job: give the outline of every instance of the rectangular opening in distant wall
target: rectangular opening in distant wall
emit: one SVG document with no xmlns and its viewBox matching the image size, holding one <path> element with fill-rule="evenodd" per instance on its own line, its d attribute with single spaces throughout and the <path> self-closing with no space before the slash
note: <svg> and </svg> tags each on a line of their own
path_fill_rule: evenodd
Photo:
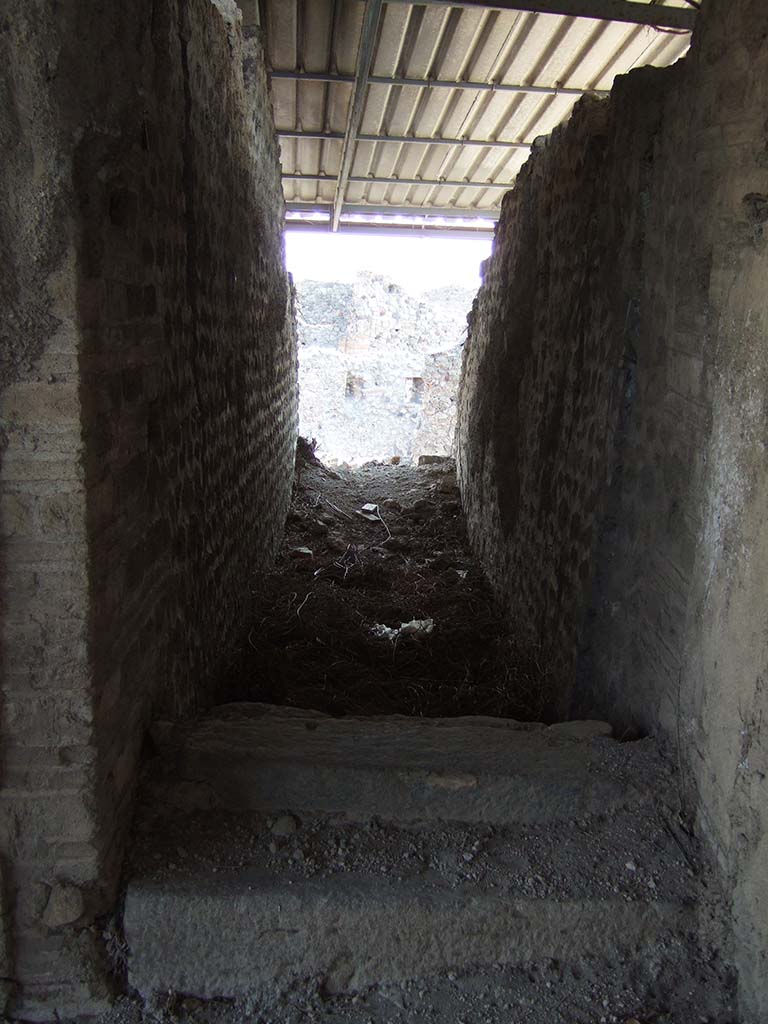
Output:
<svg viewBox="0 0 768 1024">
<path fill-rule="evenodd" d="M 425 454 L 449 455 L 453 453 L 458 384 L 468 316 L 480 281 L 480 264 L 490 253 L 491 238 L 440 238 L 375 234 L 331 234 L 289 229 L 286 235 L 287 262 L 297 289 L 300 391 L 300 433 L 317 442 L 318 455 L 327 463 L 359 465 L 367 461 L 397 458 L 407 462 Z"/>
</svg>

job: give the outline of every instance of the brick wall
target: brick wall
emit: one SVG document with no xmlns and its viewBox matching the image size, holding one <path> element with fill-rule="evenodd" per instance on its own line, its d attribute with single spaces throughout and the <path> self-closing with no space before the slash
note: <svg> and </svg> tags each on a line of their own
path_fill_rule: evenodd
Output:
<svg viewBox="0 0 768 1024">
<path fill-rule="evenodd" d="M 538 645 L 548 674 L 554 715 L 566 714 L 574 671 L 579 620 L 591 578 L 592 561 L 623 390 L 632 388 L 634 315 L 633 284 L 637 279 L 652 147 L 665 94 L 674 84 L 678 72 L 647 69 L 633 75 L 630 106 L 617 118 L 608 102 L 585 98 L 575 109 L 572 119 L 535 152 L 519 175 L 516 189 L 506 195 L 493 250 L 473 313 L 464 359 L 459 416 L 459 466 L 470 533 L 522 639 Z"/>
<path fill-rule="evenodd" d="M 519 628 L 541 643 L 552 672 L 557 712 L 609 717 L 620 733 L 655 732 L 682 758 L 687 813 L 711 842 L 730 892 L 735 960 L 740 974 L 741 1020 L 763 1021 L 768 1011 L 768 791 L 768 745 L 762 723 L 768 711 L 765 577 L 768 567 L 765 395 L 768 391 L 768 253 L 764 236 L 768 205 L 765 111 L 768 88 L 768 11 L 756 0 L 711 0 L 704 6 L 691 55 L 672 69 L 636 71 L 617 82 L 609 103 L 581 102 L 569 123 L 532 157 L 505 206 L 494 253 L 477 306 L 465 363 L 460 412 L 460 472 L 471 532 Z"/>
<path fill-rule="evenodd" d="M 0 259 L 2 263 L 0 317 L 0 543 L 2 602 L 0 657 L 2 684 L 2 788 L 0 792 L 0 845 L 2 852 L 4 956 L 2 978 L 19 980 L 17 966 L 32 963 L 41 989 L 50 975 L 71 979 L 70 990 L 98 1002 L 104 988 L 83 964 L 81 953 L 93 939 L 87 930 L 67 944 L 42 921 L 60 874 L 85 885 L 98 876 L 97 825 L 88 799 L 95 783 L 88 636 L 89 591 L 78 363 L 77 273 L 66 156 L 71 128 L 63 118 L 49 82 L 58 72 L 57 59 L 66 63 L 60 31 L 37 8 L 15 3 L 12 11 L 4 9 L 0 37 L 0 133 L 4 156 L 0 164 Z M 5 993 L 18 1006 L 22 992 L 9 980 Z"/>
<path fill-rule="evenodd" d="M 217 677 L 241 625 L 251 573 L 270 557 L 280 533 L 290 491 L 296 426 L 295 345 L 291 291 L 283 267 L 277 150 L 259 41 L 242 37 L 236 5 L 226 0 L 133 0 L 96 6 L 13 3 L 4 45 L 0 128 L 12 160 L 1 170 L 13 201 L 0 206 L 0 235 L 19 273 L 4 280 L 2 335 L 17 339 L 3 362 L 2 392 L 3 722 L 2 848 L 9 905 L 14 907 L 12 960 L 1 973 L 18 982 L 13 1011 L 31 1020 L 94 1009 L 106 995 L 100 915 L 113 900 L 144 727 L 154 708 L 178 715 L 215 699 Z"/>
</svg>

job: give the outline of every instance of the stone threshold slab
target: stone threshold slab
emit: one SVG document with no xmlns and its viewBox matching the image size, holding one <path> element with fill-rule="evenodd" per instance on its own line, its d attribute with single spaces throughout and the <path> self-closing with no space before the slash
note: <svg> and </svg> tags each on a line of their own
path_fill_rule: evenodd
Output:
<svg viewBox="0 0 768 1024">
<path fill-rule="evenodd" d="M 570 820 L 648 803 L 652 796 L 643 788 L 597 768 L 611 727 L 599 722 L 574 722 L 551 726 L 485 718 L 419 719 L 394 716 L 337 719 L 316 712 L 277 708 L 267 705 L 227 704 L 188 724 L 156 723 L 153 734 L 162 763 L 162 782 L 155 788 L 159 798 L 183 810 L 189 803 L 233 810 L 335 815 L 346 820 L 436 821 L 482 822 L 499 825 Z"/>
</svg>

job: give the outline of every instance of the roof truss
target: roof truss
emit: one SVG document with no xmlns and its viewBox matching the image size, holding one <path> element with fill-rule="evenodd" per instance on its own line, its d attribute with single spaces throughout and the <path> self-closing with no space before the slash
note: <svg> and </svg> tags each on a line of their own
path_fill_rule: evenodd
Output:
<svg viewBox="0 0 768 1024">
<path fill-rule="evenodd" d="M 688 8 L 669 7 L 630 0 L 417 0 L 421 5 L 505 11 L 539 13 L 614 21 L 663 28 L 693 31 L 697 11 L 692 7 Z M 393 3 L 412 3 L 414 0 L 388 0 Z"/>
<path fill-rule="evenodd" d="M 339 74 L 335 61 L 335 41 L 340 35 L 341 4 L 336 0 L 331 1 L 327 70 L 305 70 L 302 57 L 307 15 L 304 0 L 287 0 L 295 5 L 298 66 L 271 70 L 274 82 L 323 83 L 322 130 L 297 126 L 278 129 L 281 138 L 341 144 L 337 173 L 325 171 L 325 144 L 313 169 L 297 166 L 283 175 L 285 181 L 333 186 L 333 201 L 318 198 L 314 203 L 289 202 L 287 208 L 293 212 L 317 211 L 334 232 L 350 223 L 349 213 L 369 209 L 380 217 L 385 211 L 401 217 L 404 211 L 447 217 L 448 192 L 432 193 L 440 188 L 471 189 L 487 207 L 475 209 L 474 202 L 454 208 L 458 217 L 485 217 L 490 224 L 499 210 L 487 208 L 492 196 L 511 188 L 510 176 L 498 162 L 492 178 L 488 178 L 488 161 L 483 152 L 528 151 L 534 140 L 505 137 L 505 127 L 479 138 L 469 123 L 464 133 L 443 134 L 436 125 L 435 134 L 418 133 L 415 125 L 400 133 L 390 131 L 384 121 L 377 131 L 361 131 L 371 86 L 386 87 L 389 97 L 399 89 L 444 90 L 455 96 L 473 90 L 476 97 L 492 94 L 537 98 L 577 97 L 583 94 L 606 95 L 606 91 L 591 90 L 560 83 L 513 82 L 440 75 L 440 68 L 422 77 L 406 74 L 401 61 L 390 76 L 372 73 L 385 8 L 408 5 L 413 9 L 450 8 L 449 18 L 457 17 L 459 11 L 544 14 L 570 18 L 585 18 L 654 28 L 678 34 L 690 32 L 695 24 L 697 4 L 684 7 L 663 5 L 652 0 L 414 0 L 379 0 L 366 0 L 360 28 L 354 74 Z M 399 173 L 400 159 L 388 175 L 376 170 L 381 161 L 372 158 L 368 174 L 353 173 L 357 148 L 360 143 L 383 143 L 404 146 L 454 147 L 451 157 L 469 147 L 479 155 L 472 165 L 478 168 L 477 176 L 455 173 L 437 174 Z M 348 201 L 349 185 L 428 187 L 427 199 L 403 205 L 402 191 L 399 205 L 377 206 L 370 200 Z M 329 91 L 336 86 L 351 87 L 344 132 L 329 129 Z M 264 25 L 270 4 L 280 7 L 286 0 L 259 0 Z M 456 192 L 456 198 L 467 204 L 469 194 Z"/>
</svg>

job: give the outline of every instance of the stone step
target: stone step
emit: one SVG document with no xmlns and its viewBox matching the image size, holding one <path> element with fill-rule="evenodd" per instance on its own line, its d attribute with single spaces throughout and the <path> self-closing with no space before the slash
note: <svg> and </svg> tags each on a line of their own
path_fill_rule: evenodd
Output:
<svg viewBox="0 0 768 1024">
<path fill-rule="evenodd" d="M 246 997 L 275 998 L 297 985 L 319 977 L 328 993 L 357 992 L 376 984 L 401 982 L 471 967 L 520 964 L 544 958 L 565 962 L 575 961 L 584 954 L 614 958 L 636 954 L 663 939 L 669 941 L 696 928 L 693 909 L 671 903 L 636 904 L 617 898 L 604 900 L 508 899 L 489 894 L 442 889 L 420 883 L 352 877 L 302 880 L 293 884 L 241 870 L 235 873 L 199 876 L 175 883 L 133 883 L 127 892 L 124 925 L 129 950 L 129 983 L 145 1000 L 157 993 L 177 992 L 205 999 Z"/>
<path fill-rule="evenodd" d="M 168 772 L 183 770 L 187 786 L 204 787 L 218 802 L 170 809 L 150 791 L 141 803 L 130 855 L 123 925 L 128 951 L 128 982 L 146 1000 L 173 993 L 196 999 L 242 999 L 265 1010 L 313 990 L 325 998 L 373 1000 L 390 985 L 431 992 L 462 972 L 526 971 L 531 963 L 551 964 L 561 976 L 583 977 L 585 961 L 607 963 L 610 974 L 625 972 L 627 984 L 654 977 L 669 954 L 694 964 L 699 958 L 700 864 L 651 791 L 663 792 L 666 770 L 651 741 L 620 745 L 584 725 L 552 730 L 491 721 L 334 720 L 310 713 L 237 706 L 219 709 L 192 726 L 157 729 Z M 433 786 L 441 821 L 423 791 L 430 776 L 463 784 Z"/>
<path fill-rule="evenodd" d="M 157 800 L 179 808 L 212 807 L 270 812 L 288 809 L 300 813 L 323 813 L 359 821 L 376 816 L 390 821 L 543 822 L 610 812 L 626 806 L 641 806 L 652 799 L 647 770 L 632 771 L 632 745 L 609 740 L 610 726 L 597 722 L 571 722 L 550 726 L 487 718 L 418 719 L 395 716 L 334 718 L 320 713 L 255 704 L 231 704 L 216 708 L 191 724 L 156 723 L 153 733 L 163 767 L 155 787 Z"/>
</svg>

